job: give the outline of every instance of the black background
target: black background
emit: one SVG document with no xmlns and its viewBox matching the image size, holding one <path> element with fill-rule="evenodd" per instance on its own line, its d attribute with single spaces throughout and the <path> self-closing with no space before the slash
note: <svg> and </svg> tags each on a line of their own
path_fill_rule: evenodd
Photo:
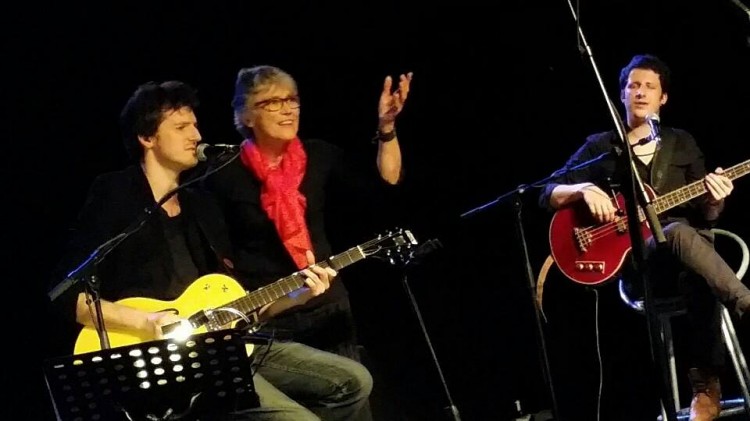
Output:
<svg viewBox="0 0 750 421">
<path fill-rule="evenodd" d="M 551 406 L 539 359 L 540 348 L 512 203 L 507 199 L 468 219 L 460 214 L 543 178 L 562 165 L 588 133 L 613 128 L 595 70 L 599 70 L 607 93 L 617 102 L 619 69 L 636 53 L 656 53 L 673 68 L 673 90 L 662 115 L 663 123 L 691 130 L 706 154 L 710 168 L 733 165 L 748 158 L 747 128 L 750 25 L 746 14 L 728 0 L 580 1 L 581 23 L 597 67 L 580 51 L 573 17 L 565 0 L 536 2 L 515 0 L 500 2 L 375 2 L 338 4 L 321 2 L 167 2 L 88 5 L 20 3 L 0 16 L 3 44 L 4 160 L 5 324 L 11 328 L 5 336 L 4 419 L 53 419 L 40 365 L 44 357 L 67 354 L 70 345 L 45 310 L 48 272 L 57 258 L 65 231 L 75 215 L 95 174 L 126 165 L 116 122 L 121 106 L 139 83 L 179 78 L 198 88 L 202 104 L 197 112 L 204 140 L 209 143 L 238 143 L 229 103 L 237 69 L 258 64 L 276 64 L 296 77 L 303 100 L 301 133 L 334 141 L 368 166 L 375 158 L 370 140 L 376 125 L 376 105 L 384 76 L 414 71 L 413 89 L 398 124 L 406 172 L 402 195 L 397 200 L 338 215 L 333 237 L 337 251 L 345 249 L 395 225 L 411 229 L 421 241 L 437 237 L 445 248 L 406 273 L 456 405 L 464 420 L 509 419 L 515 399 L 534 412 Z M 644 318 L 623 307 L 612 283 L 598 287 L 598 318 L 594 291 L 571 283 L 552 270 L 545 293 L 546 337 L 561 420 L 596 419 L 600 377 L 595 330 L 598 321 L 602 362 L 601 419 L 652 419 L 656 406 Z M 403 284 L 404 272 L 373 260 L 348 268 L 347 285 L 378 385 L 374 399 L 375 411 L 382 419 L 443 420 L 447 397 Z M 523 224 L 534 274 L 548 254 L 547 235 L 550 215 L 537 208 L 535 188 L 521 195 Z M 747 182 L 739 179 L 720 226 L 750 237 L 744 209 Z"/>
</svg>

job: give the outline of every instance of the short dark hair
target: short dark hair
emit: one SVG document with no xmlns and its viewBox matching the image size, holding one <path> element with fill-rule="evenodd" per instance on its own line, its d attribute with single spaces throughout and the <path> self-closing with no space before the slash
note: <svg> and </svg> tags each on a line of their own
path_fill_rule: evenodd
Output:
<svg viewBox="0 0 750 421">
<path fill-rule="evenodd" d="M 193 110 L 197 107 L 199 103 L 196 90 L 184 82 L 172 80 L 159 83 L 151 81 L 140 85 L 128 100 L 122 110 L 120 116 L 120 125 L 125 149 L 131 159 L 140 160 L 143 156 L 144 151 L 139 141 L 139 136 L 148 137 L 155 135 L 159 125 L 163 120 L 166 112 L 187 107 Z"/>
<path fill-rule="evenodd" d="M 625 88 L 631 71 L 635 69 L 647 69 L 653 71 L 659 75 L 662 91 L 664 93 L 668 93 L 670 88 L 671 79 L 670 70 L 666 63 L 654 55 L 646 54 L 640 54 L 634 56 L 628 64 L 621 70 L 619 79 L 620 85 L 620 90 Z"/>
</svg>

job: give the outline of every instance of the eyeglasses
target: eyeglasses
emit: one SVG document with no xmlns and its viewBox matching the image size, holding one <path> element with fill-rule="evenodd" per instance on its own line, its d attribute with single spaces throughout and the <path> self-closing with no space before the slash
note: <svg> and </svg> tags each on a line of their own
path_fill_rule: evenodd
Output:
<svg viewBox="0 0 750 421">
<path fill-rule="evenodd" d="M 300 101 L 298 96 L 292 96 L 284 98 L 271 98 L 261 101 L 255 103 L 253 107 L 262 108 L 268 111 L 273 112 L 281 110 L 284 104 L 288 104 L 289 109 L 296 109 L 300 108 Z"/>
</svg>

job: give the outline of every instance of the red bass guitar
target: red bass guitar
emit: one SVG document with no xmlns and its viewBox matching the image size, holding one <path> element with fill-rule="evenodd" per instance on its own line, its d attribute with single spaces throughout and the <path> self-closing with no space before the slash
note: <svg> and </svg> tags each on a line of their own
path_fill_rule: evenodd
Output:
<svg viewBox="0 0 750 421">
<path fill-rule="evenodd" d="M 615 207 L 621 211 L 613 222 L 597 223 L 591 215 L 588 208 L 582 200 L 559 210 L 552 216 L 549 232 L 549 240 L 552 258 L 565 276 L 577 283 L 588 285 L 597 285 L 609 280 L 619 272 L 632 246 L 628 229 L 628 222 L 623 194 L 617 194 L 612 200 Z M 707 193 L 703 180 L 699 180 L 657 198 L 651 187 L 646 186 L 647 192 L 657 215 Z M 750 172 L 750 159 L 725 170 L 724 175 L 733 180 Z M 650 238 L 652 234 L 642 209 L 638 206 L 638 216 L 644 239 Z"/>
</svg>

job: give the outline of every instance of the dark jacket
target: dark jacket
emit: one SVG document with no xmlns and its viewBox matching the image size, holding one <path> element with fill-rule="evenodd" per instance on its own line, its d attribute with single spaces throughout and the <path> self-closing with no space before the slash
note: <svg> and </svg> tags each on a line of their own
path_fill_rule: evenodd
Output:
<svg viewBox="0 0 750 421">
<path fill-rule="evenodd" d="M 585 142 L 569 159 L 558 176 L 552 179 L 541 192 L 539 199 L 540 206 L 551 211 L 550 198 L 553 189 L 560 184 L 576 184 L 586 182 L 592 182 L 607 192 L 620 191 L 630 185 L 627 163 L 627 156 L 624 152 L 622 143 L 614 130 L 590 135 Z M 636 158 L 642 181 L 647 184 L 660 196 L 703 178 L 706 174 L 705 159 L 694 138 L 685 130 L 663 127 L 661 134 L 662 138 L 656 149 L 656 153 L 649 166 L 645 166 Z M 674 208 L 659 217 L 664 220 L 683 219 L 696 226 L 707 225 L 696 206 L 704 199 L 698 198 Z M 590 160 L 594 161 L 589 165 L 583 165 L 577 169 L 571 169 Z"/>
<path fill-rule="evenodd" d="M 59 281 L 79 265 L 100 245 L 124 231 L 135 222 L 146 216 L 146 210 L 153 209 L 156 203 L 146 178 L 140 166 L 132 166 L 123 170 L 98 176 L 93 183 L 70 236 L 66 251 L 55 271 L 54 281 Z M 163 212 L 160 207 L 147 218 L 141 228 L 124 240 L 96 266 L 96 274 L 101 283 L 100 290 L 101 298 L 111 301 L 129 297 L 145 297 L 164 300 L 176 299 L 186 285 L 176 285 L 172 282 L 175 271 L 172 257 L 159 213 Z M 187 188 L 178 192 L 181 209 L 181 217 L 185 227 L 187 247 L 200 275 L 216 272 L 231 274 L 232 254 L 221 212 L 211 196 L 194 189 Z M 83 288 L 83 283 L 79 282 L 58 299 L 63 317 L 75 318 L 75 302 L 77 295 Z"/>
</svg>

